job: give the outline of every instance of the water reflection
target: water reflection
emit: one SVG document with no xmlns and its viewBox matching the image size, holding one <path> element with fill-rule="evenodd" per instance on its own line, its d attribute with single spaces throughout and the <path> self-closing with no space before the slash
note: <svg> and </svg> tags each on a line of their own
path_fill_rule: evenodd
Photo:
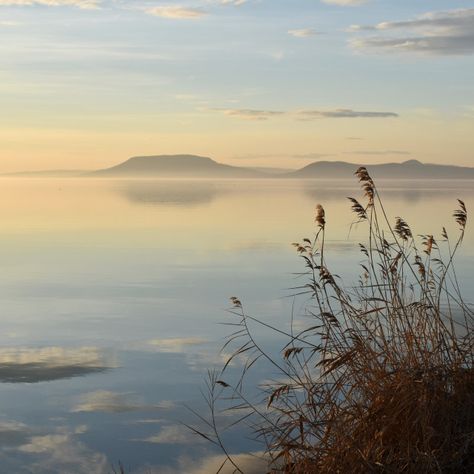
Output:
<svg viewBox="0 0 474 474">
<path fill-rule="evenodd" d="M 104 474 L 110 472 L 110 466 L 105 455 L 87 447 L 81 440 L 81 436 L 88 431 L 88 427 L 84 425 L 73 428 L 66 426 L 59 426 L 50 431 L 42 427 L 32 426 L 21 422 L 11 421 L 0 421 L 0 451 L 2 458 L 2 472 L 14 472 L 20 474 L 34 472 L 40 474 L 45 474 L 55 472 L 72 472 L 79 474 Z"/>
<path fill-rule="evenodd" d="M 171 401 L 163 401 L 156 405 L 145 404 L 141 396 L 134 393 L 119 393 L 106 390 L 100 390 L 81 395 L 79 403 L 72 408 L 71 412 L 92 412 L 119 413 L 139 411 L 143 411 L 166 410 L 174 408 L 175 404 Z"/>
<path fill-rule="evenodd" d="M 381 198 L 389 202 L 394 199 L 404 204 L 411 204 L 436 200 L 451 200 L 458 196 L 461 198 L 472 194 L 472 181 L 459 180 L 457 181 L 427 181 L 407 180 L 403 182 L 390 180 L 380 180 L 376 182 Z M 306 196 L 316 202 L 340 201 L 349 196 L 357 198 L 362 195 L 360 188 L 355 182 L 346 180 L 330 182 L 306 181 L 302 183 L 303 187 L 303 191 Z"/>
<path fill-rule="evenodd" d="M 205 180 L 199 181 L 192 180 L 186 181 L 162 180 L 134 180 L 130 181 L 119 181 L 114 184 L 115 190 L 123 197 L 133 204 L 146 205 L 189 206 L 197 206 L 208 205 L 214 200 L 231 191 L 231 188 L 220 185 L 214 182 Z"/>
<path fill-rule="evenodd" d="M 110 353 L 92 347 L 86 347 L 75 349 L 69 349 L 58 347 L 36 348 L 9 348 L 0 350 L 0 382 L 9 383 L 35 383 L 84 376 L 88 374 L 102 372 L 116 366 Z"/>
<path fill-rule="evenodd" d="M 131 473 L 200 474 L 215 472 L 222 461 L 221 454 L 183 429 L 179 421 L 192 422 L 184 403 L 206 413 L 200 390 L 208 368 L 222 365 L 227 354 L 218 352 L 231 328 L 218 323 L 234 322 L 226 311 L 229 296 L 240 296 L 250 314 L 287 329 L 294 300 L 284 297 L 304 281 L 295 275 L 303 269 L 290 243 L 314 235 L 314 204 L 324 203 L 327 214 L 328 261 L 349 285 L 357 276 L 360 257 L 357 243 L 364 235 L 364 224 L 354 227 L 348 237 L 352 217 L 346 195 L 361 195 L 357 183 L 326 183 L 278 180 L 227 182 L 176 182 L 84 180 L 5 180 L 0 188 L 0 262 L 0 300 L 2 304 L 0 343 L 0 416 L 0 450 L 3 471 L 19 473 L 106 473 L 121 460 Z M 469 209 L 474 207 L 473 186 L 459 182 L 416 187 L 415 183 L 381 186 L 390 220 L 401 212 L 417 233 L 434 232 L 444 224 L 451 235 L 458 230 L 451 217 L 458 196 L 465 199 Z M 259 450 L 240 431 L 226 440 L 247 473 L 263 471 L 256 458 L 240 453 Z M 474 232 L 468 228 L 458 263 L 459 277 L 468 292 L 474 288 L 472 273 Z M 304 302 L 296 300 L 294 326 L 306 327 L 314 323 L 303 316 Z M 280 343 L 266 340 L 266 330 L 255 330 L 269 351 L 281 350 Z M 255 379 L 271 379 L 274 375 L 268 370 L 255 374 Z M 236 358 L 229 369 L 237 371 L 242 361 Z"/>
</svg>

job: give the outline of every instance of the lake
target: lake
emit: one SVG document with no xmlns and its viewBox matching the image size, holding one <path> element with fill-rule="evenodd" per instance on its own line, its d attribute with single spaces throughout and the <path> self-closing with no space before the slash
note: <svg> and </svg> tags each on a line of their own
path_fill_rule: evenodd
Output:
<svg viewBox="0 0 474 474">
<path fill-rule="evenodd" d="M 356 180 L 331 182 L 281 180 L 241 181 L 183 181 L 3 178 L 0 193 L 0 299 L 1 303 L 0 360 L 0 431 L 2 472 L 29 473 L 109 473 L 121 462 L 129 473 L 207 473 L 217 469 L 219 451 L 181 424 L 197 422 L 185 405 L 204 413 L 202 393 L 208 368 L 219 367 L 226 356 L 218 352 L 231 328 L 219 323 L 231 321 L 229 297 L 239 296 L 248 312 L 282 328 L 287 328 L 292 310 L 304 320 L 304 298 L 291 299 L 292 288 L 302 282 L 295 274 L 304 268 L 291 243 L 314 235 L 314 207 L 323 203 L 327 216 L 328 260 L 348 285 L 355 281 L 361 259 L 357 244 L 364 235 L 363 224 L 349 230 L 353 218 L 346 196 L 361 196 Z M 473 181 L 383 182 L 378 184 L 390 217 L 402 216 L 412 225 L 414 234 L 432 233 L 439 235 L 444 224 L 453 237 L 457 229 L 451 217 L 459 196 L 474 210 L 474 182 Z M 474 233 L 470 222 L 458 260 L 458 275 L 469 300 L 473 293 Z M 240 429 L 229 436 L 230 451 L 237 454 L 259 449 Z M 272 350 L 278 350 L 281 340 L 256 327 L 258 338 Z M 255 380 L 272 377 L 256 368 Z"/>
</svg>

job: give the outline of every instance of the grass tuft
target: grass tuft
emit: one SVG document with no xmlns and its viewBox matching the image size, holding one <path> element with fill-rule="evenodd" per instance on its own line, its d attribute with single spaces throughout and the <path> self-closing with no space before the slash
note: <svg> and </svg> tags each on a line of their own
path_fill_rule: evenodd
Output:
<svg viewBox="0 0 474 474">
<path fill-rule="evenodd" d="M 415 237 L 410 225 L 401 217 L 390 223 L 374 182 L 365 168 L 359 168 L 356 173 L 363 191 L 365 203 L 349 198 L 356 222 L 366 225 L 367 239 L 360 247 L 362 260 L 360 279 L 355 287 L 346 288 L 328 266 L 325 254 L 326 214 L 321 204 L 316 207 L 316 235 L 293 244 L 305 266 L 306 282 L 296 290 L 308 296 L 307 312 L 313 319 L 311 328 L 298 332 L 281 330 L 247 314 L 239 298 L 232 297 L 235 330 L 224 346 L 235 348 L 223 370 L 209 377 L 209 406 L 212 410 L 213 435 L 222 444 L 216 421 L 217 400 L 223 399 L 242 414 L 241 422 L 251 424 L 258 439 L 264 443 L 269 472 L 294 474 L 319 473 L 453 473 L 474 472 L 474 427 L 473 310 L 463 301 L 453 260 L 464 237 L 468 216 L 464 202 L 460 200 L 453 216 L 460 229 L 456 239 L 451 241 L 444 227 L 439 239 L 430 234 Z M 244 389 L 244 381 L 254 366 L 263 361 L 272 367 L 283 382 L 259 387 L 265 403 L 254 403 Z M 257 323 L 288 338 L 278 358 L 267 352 L 256 340 L 248 323 Z M 235 384 L 226 379 L 233 359 L 243 361 L 243 371 Z M 236 472 L 241 472 L 226 449 L 226 455 Z"/>
</svg>

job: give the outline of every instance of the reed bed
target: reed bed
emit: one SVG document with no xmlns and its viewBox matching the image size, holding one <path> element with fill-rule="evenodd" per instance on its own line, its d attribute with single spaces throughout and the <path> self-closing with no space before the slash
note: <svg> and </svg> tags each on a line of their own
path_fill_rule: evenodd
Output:
<svg viewBox="0 0 474 474">
<path fill-rule="evenodd" d="M 326 218 L 324 208 L 318 204 L 315 217 L 316 232 L 314 237 L 293 244 L 305 267 L 305 283 L 297 288 L 297 294 L 306 294 L 308 303 L 306 309 L 312 320 L 311 327 L 299 332 L 283 331 L 247 314 L 239 298 L 232 298 L 233 330 L 224 348 L 232 347 L 232 354 L 222 370 L 209 374 L 207 400 L 212 415 L 208 418 L 200 416 L 209 430 L 194 430 L 225 451 L 225 464 L 236 472 L 242 472 L 222 442 L 222 431 L 217 422 L 219 402 L 224 401 L 224 411 L 242 414 L 235 422 L 250 425 L 257 439 L 262 442 L 269 472 L 295 474 L 320 473 L 474 473 L 474 425 L 473 310 L 462 298 L 454 263 L 455 256 L 463 240 L 468 217 L 465 204 L 460 200 L 453 216 L 460 230 L 453 240 L 443 227 L 439 239 L 430 234 L 415 236 L 409 224 L 399 217 L 394 224 L 390 223 L 376 186 L 366 169 L 362 167 L 355 172 L 364 193 L 363 199 L 349 198 L 356 222 L 367 227 L 366 242 L 360 245 L 362 258 L 360 279 L 354 287 L 346 288 L 339 277 L 333 274 L 326 261 Z M 261 362 L 269 364 L 282 382 L 258 387 L 262 403 L 256 402 L 243 386 L 250 372 Z M 256 323 L 288 339 L 279 356 L 267 352 L 256 340 L 252 328 Z M 230 382 L 229 367 L 236 358 L 244 363 L 239 379 Z"/>
</svg>

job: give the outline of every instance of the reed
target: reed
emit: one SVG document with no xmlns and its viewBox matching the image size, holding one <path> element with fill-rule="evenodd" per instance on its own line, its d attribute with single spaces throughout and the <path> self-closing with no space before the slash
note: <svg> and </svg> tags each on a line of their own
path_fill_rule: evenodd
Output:
<svg viewBox="0 0 474 474">
<path fill-rule="evenodd" d="M 250 424 L 256 436 L 263 444 L 269 472 L 298 474 L 315 473 L 453 473 L 474 472 L 474 429 L 473 310 L 463 300 L 454 261 L 466 229 L 467 215 L 465 204 L 460 199 L 454 217 L 460 231 L 452 240 L 444 227 L 439 238 L 429 234 L 417 236 L 401 216 L 391 225 L 374 182 L 365 168 L 359 168 L 356 173 L 364 194 L 363 200 L 349 198 L 356 222 L 366 226 L 368 238 L 360 247 L 363 260 L 359 282 L 348 289 L 329 267 L 326 258 L 326 216 L 321 204 L 316 207 L 315 237 L 293 244 L 305 267 L 305 282 L 296 292 L 308 295 L 306 311 L 312 318 L 311 327 L 299 332 L 282 330 L 249 315 L 238 298 L 231 298 L 234 330 L 225 343 L 226 350 L 233 350 L 222 371 L 209 373 L 207 399 L 212 415 L 209 419 L 199 415 L 210 430 L 194 430 L 223 449 L 228 464 L 237 472 L 242 472 L 224 445 L 221 428 L 217 424 L 217 401 L 225 400 L 225 410 L 240 411 L 241 415 L 235 423 Z M 265 404 L 255 402 L 246 389 L 244 382 L 254 367 L 263 362 L 271 366 L 283 382 L 257 387 Z M 254 337 L 253 324 L 259 324 L 288 338 L 278 357 L 263 348 Z M 243 362 L 243 369 L 237 380 L 231 381 L 229 367 L 235 358 Z"/>
</svg>

